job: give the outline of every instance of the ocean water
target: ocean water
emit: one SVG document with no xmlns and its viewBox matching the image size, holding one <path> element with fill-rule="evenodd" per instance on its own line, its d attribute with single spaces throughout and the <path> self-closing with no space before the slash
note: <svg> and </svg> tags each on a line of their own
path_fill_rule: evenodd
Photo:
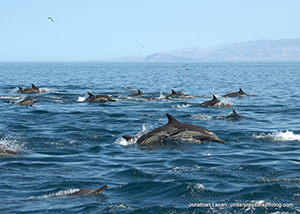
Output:
<svg viewBox="0 0 300 214">
<path fill-rule="evenodd" d="M 187 62 L 132 63 L 98 62 L 1 62 L 0 67 L 0 147 L 19 152 L 23 154 L 0 156 L 0 192 L 2 202 L 0 208 L 0 213 L 282 213 L 300 213 L 300 123 L 300 62 Z M 139 136 L 167 123 L 166 112 L 181 122 L 197 125 L 210 130 L 227 143 L 209 142 L 197 142 L 186 140 L 168 140 L 158 145 L 140 146 L 133 141 L 129 143 L 121 136 L 126 135 Z M 106 184 L 110 186 L 100 195 L 81 197 L 69 197 L 69 193 L 81 188 L 98 188 Z M 82 102 L 88 97 L 87 92 L 95 94 L 107 94 L 118 101 L 104 103 Z M 17 94 L 18 86 L 28 88 L 32 83 L 41 88 L 46 93 L 30 94 Z M 171 93 L 171 89 L 191 95 L 194 99 L 177 98 L 166 100 L 165 96 Z M 202 102 L 212 99 L 214 93 L 221 101 L 221 105 L 210 107 L 197 106 Z M 33 98 L 42 100 L 31 107 L 23 106 L 14 103 L 26 98 Z M 250 96 L 227 98 L 221 96 L 227 93 L 237 92 L 241 88 Z M 233 119 L 221 116 L 229 115 L 233 109 L 242 117 Z M 140 97 L 127 97 L 139 88 L 144 95 Z"/>
</svg>

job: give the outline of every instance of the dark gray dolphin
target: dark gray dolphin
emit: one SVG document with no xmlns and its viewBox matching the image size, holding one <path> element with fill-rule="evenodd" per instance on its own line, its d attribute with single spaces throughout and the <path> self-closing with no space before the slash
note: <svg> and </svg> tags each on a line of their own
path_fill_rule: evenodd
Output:
<svg viewBox="0 0 300 214">
<path fill-rule="evenodd" d="M 33 84 L 32 83 L 32 87 L 30 88 L 23 88 L 19 87 L 19 90 L 15 93 L 21 93 L 25 94 L 38 93 L 40 92 L 40 89 Z"/>
<path fill-rule="evenodd" d="M 248 117 L 238 114 L 237 113 L 234 109 L 233 112 L 230 113 L 230 114 L 223 116 L 217 116 L 211 117 L 214 119 L 223 120 L 232 121 L 230 122 L 237 121 L 238 121 L 242 119 L 245 119 L 258 120 L 253 118 Z"/>
<path fill-rule="evenodd" d="M 201 106 L 213 106 L 217 103 L 221 101 L 220 100 L 219 101 L 215 95 L 213 95 L 213 99 L 202 103 L 198 105 Z"/>
<path fill-rule="evenodd" d="M 89 196 L 98 195 L 102 193 L 103 191 L 109 187 L 109 185 L 105 185 L 97 189 L 81 189 L 77 191 L 70 194 L 67 195 L 69 196 L 77 196 L 82 197 Z"/>
<path fill-rule="evenodd" d="M 179 93 L 175 91 L 172 89 L 171 88 L 172 93 L 166 96 L 166 100 L 167 99 L 171 97 L 179 98 L 180 97 L 188 99 L 194 99 L 194 97 L 187 94 L 181 93 Z"/>
<path fill-rule="evenodd" d="M 31 106 L 31 108 L 33 104 L 37 102 L 39 102 L 41 101 L 34 98 L 29 98 L 16 102 L 11 102 L 17 104 L 24 106 Z"/>
<path fill-rule="evenodd" d="M 136 93 L 128 95 L 129 96 L 142 96 L 142 92 L 138 89 L 138 93 Z"/>
<path fill-rule="evenodd" d="M 247 96 L 247 95 L 240 87 L 240 90 L 238 92 L 230 93 L 223 95 L 223 97 L 234 97 L 243 96 Z"/>
<path fill-rule="evenodd" d="M 88 92 L 89 96 L 88 98 L 83 101 L 91 101 L 103 103 L 109 101 L 116 102 L 116 100 L 115 100 L 109 96 L 107 95 L 94 95 Z"/>
<path fill-rule="evenodd" d="M 190 136 L 194 138 L 192 139 L 203 141 L 209 141 L 220 142 L 225 144 L 225 142 L 217 137 L 214 133 L 204 128 L 197 126 L 189 124 L 182 123 L 177 120 L 172 116 L 170 114 L 166 114 L 168 118 L 168 123 L 165 125 L 155 129 L 143 135 L 139 138 L 137 140 L 137 144 L 141 144 L 144 145 L 149 144 L 160 143 L 167 139 L 179 139 L 185 136 Z M 121 136 L 124 138 L 128 141 L 133 139 L 136 137 L 128 136 Z"/>
<path fill-rule="evenodd" d="M 235 110 L 232 110 L 234 111 L 229 114 L 224 116 L 215 116 L 211 118 L 221 120 L 227 120 L 231 121 L 232 119 L 232 121 L 236 120 L 240 120 L 240 119 L 244 117 L 242 116 L 237 114 Z"/>
</svg>

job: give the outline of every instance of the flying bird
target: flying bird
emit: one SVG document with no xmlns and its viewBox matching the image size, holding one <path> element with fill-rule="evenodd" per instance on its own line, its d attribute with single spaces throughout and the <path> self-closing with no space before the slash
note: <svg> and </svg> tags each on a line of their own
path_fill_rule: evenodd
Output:
<svg viewBox="0 0 300 214">
<path fill-rule="evenodd" d="M 49 18 L 52 22 L 56 19 L 58 18 L 56 18 L 48 17 L 48 20 Z"/>
</svg>

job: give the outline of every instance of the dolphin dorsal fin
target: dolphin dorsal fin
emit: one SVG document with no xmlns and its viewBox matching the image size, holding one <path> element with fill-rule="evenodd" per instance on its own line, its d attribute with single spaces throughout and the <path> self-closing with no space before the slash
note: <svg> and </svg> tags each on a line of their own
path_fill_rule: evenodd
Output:
<svg viewBox="0 0 300 214">
<path fill-rule="evenodd" d="M 238 114 L 236 112 L 233 108 L 233 114 L 236 115 Z"/>
<path fill-rule="evenodd" d="M 179 94 L 177 92 L 172 89 L 171 88 L 172 94 Z"/>
<path fill-rule="evenodd" d="M 142 94 L 142 93 L 138 88 L 138 94 Z"/>
<path fill-rule="evenodd" d="M 90 97 L 95 95 L 91 94 L 93 93 L 87 92 Z"/>
<path fill-rule="evenodd" d="M 174 118 L 174 117 L 167 113 L 166 116 L 167 114 L 168 120 L 168 124 L 177 123 L 181 123 L 179 121 Z"/>
<path fill-rule="evenodd" d="M 33 83 L 32 86 L 33 89 L 38 89 L 38 87 L 36 87 Z"/>
<path fill-rule="evenodd" d="M 245 94 L 245 92 L 240 88 L 239 92 Z"/>
<path fill-rule="evenodd" d="M 213 100 L 218 100 L 216 96 L 214 94 L 213 96 Z"/>
<path fill-rule="evenodd" d="M 21 91 L 22 89 L 23 88 L 18 86 L 18 87 Z"/>
</svg>

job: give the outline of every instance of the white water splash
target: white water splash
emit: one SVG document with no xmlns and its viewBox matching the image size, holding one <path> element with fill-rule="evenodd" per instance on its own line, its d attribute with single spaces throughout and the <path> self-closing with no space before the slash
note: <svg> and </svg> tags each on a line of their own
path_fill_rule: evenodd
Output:
<svg viewBox="0 0 300 214">
<path fill-rule="evenodd" d="M 135 138 L 133 139 L 128 141 L 122 137 L 119 137 L 114 143 L 127 146 L 128 145 L 132 145 L 136 143 L 136 140 L 139 138 Z"/>
<path fill-rule="evenodd" d="M 79 102 L 83 102 L 87 97 L 88 96 L 84 96 L 82 97 L 78 97 L 77 101 Z"/>
<path fill-rule="evenodd" d="M 47 88 L 39 88 L 39 93 L 47 93 L 51 91 Z"/>
<path fill-rule="evenodd" d="M 142 128 L 135 136 L 135 138 L 129 141 L 128 141 L 125 139 L 121 137 L 118 138 L 114 143 L 122 145 L 131 145 L 136 144 L 137 140 L 144 134 L 154 129 L 155 126 L 156 128 L 159 122 L 158 122 L 153 125 L 145 126 L 147 125 L 143 124 Z"/>
<path fill-rule="evenodd" d="M 80 191 L 80 189 L 70 189 L 68 190 L 63 190 L 56 193 L 52 193 L 43 195 L 42 196 L 34 197 L 36 196 L 31 196 L 30 199 L 39 198 L 45 198 L 56 197 L 67 196 L 76 192 Z"/>
<path fill-rule="evenodd" d="M 16 152 L 18 152 L 22 146 L 23 145 L 20 145 L 18 141 L 8 136 L 6 136 L 1 139 L 0 140 L 0 156 L 5 156 L 7 153 L 7 151 Z"/>
<path fill-rule="evenodd" d="M 196 189 L 201 189 L 205 190 L 206 189 L 205 186 L 199 183 L 196 183 L 195 186 Z"/>
<path fill-rule="evenodd" d="M 199 113 L 200 114 L 192 115 L 191 117 L 192 119 L 203 120 L 212 120 L 212 117 Z"/>
<path fill-rule="evenodd" d="M 285 141 L 300 141 L 300 136 L 299 134 L 295 134 L 291 131 L 282 132 L 274 130 L 272 133 L 265 134 L 265 133 L 258 135 L 256 135 L 252 136 L 258 139 L 268 139 L 274 141 L 284 142 Z"/>
<path fill-rule="evenodd" d="M 221 101 L 217 103 L 212 107 L 219 108 L 229 108 L 234 107 L 234 105 L 231 101 L 233 100 L 228 99 L 224 98 L 226 99 L 219 100 Z"/>
<path fill-rule="evenodd" d="M 171 105 L 172 108 L 186 108 L 192 106 L 191 104 L 181 104 L 183 105 L 178 104 L 176 105 Z"/>
</svg>

